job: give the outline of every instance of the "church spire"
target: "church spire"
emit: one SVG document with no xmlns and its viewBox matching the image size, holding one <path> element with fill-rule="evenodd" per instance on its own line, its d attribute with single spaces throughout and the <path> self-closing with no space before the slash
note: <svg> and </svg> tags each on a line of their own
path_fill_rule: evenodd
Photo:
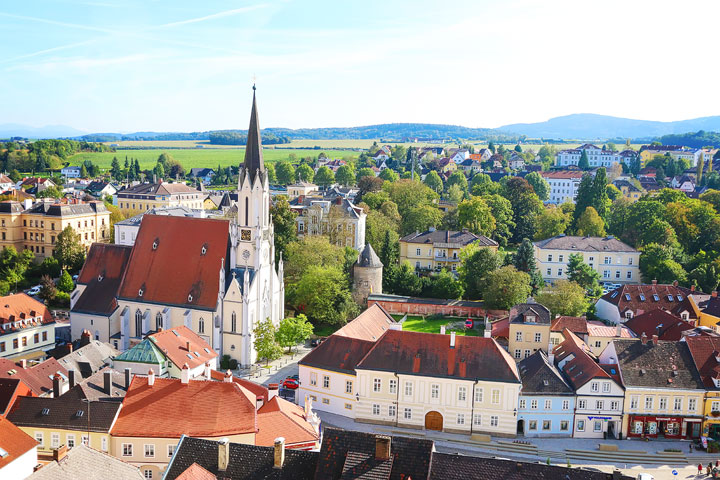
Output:
<svg viewBox="0 0 720 480">
<path fill-rule="evenodd" d="M 256 87 L 253 84 L 253 99 L 250 122 L 248 131 L 244 162 L 244 169 L 249 175 L 253 180 L 257 171 L 263 172 L 265 171 L 262 152 L 262 146 L 255 94 Z"/>
</svg>

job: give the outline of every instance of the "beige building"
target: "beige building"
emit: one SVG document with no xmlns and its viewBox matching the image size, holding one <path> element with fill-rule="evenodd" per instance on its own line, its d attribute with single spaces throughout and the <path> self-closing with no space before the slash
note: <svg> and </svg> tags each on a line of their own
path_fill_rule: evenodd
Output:
<svg viewBox="0 0 720 480">
<path fill-rule="evenodd" d="M 166 183 L 161 181 L 158 183 L 145 183 L 134 186 L 116 193 L 117 206 L 124 211 L 138 211 L 143 212 L 153 208 L 182 205 L 194 209 L 202 209 L 205 195 L 201 192 L 183 183 Z"/>
<path fill-rule="evenodd" d="M 287 194 L 290 199 L 295 198 L 303 195 L 307 195 L 318 192 L 318 186 L 314 184 L 302 181 L 287 186 Z"/>
<path fill-rule="evenodd" d="M 36 357 L 45 359 L 45 352 L 55 347 L 55 322 L 48 309 L 44 304 L 23 293 L 0 297 L 0 358 L 6 358 L 21 357 L 26 359 Z"/>
<path fill-rule="evenodd" d="M 11 201 L 0 202 L 0 247 L 14 246 L 18 250 L 29 249 L 40 259 L 52 256 L 59 233 L 68 226 L 72 227 L 80 237 L 81 244 L 88 248 L 92 243 L 109 241 L 110 235 L 110 213 L 101 202 L 63 204 L 59 203 L 39 202 L 28 209 L 24 209 L 22 203 Z"/>
<path fill-rule="evenodd" d="M 547 308 L 537 303 L 524 303 L 515 306 L 510 310 L 509 321 L 508 352 L 518 362 L 523 359 L 529 357 L 538 350 L 544 350 L 547 354 L 550 343 L 551 323 L 551 314 Z"/>
<path fill-rule="evenodd" d="M 461 231 L 438 230 L 432 228 L 422 233 L 417 232 L 400 238 L 400 252 L 399 259 L 401 263 L 407 261 L 418 270 L 422 269 L 426 270 L 439 271 L 444 268 L 451 271 L 456 272 L 460 262 L 460 250 L 467 245 L 475 243 L 479 246 L 497 250 L 498 243 L 484 236 L 474 234 L 465 229 Z"/>
<path fill-rule="evenodd" d="M 612 236 L 604 237 L 589 237 L 567 236 L 563 234 L 545 240 L 534 242 L 536 263 L 545 281 L 551 283 L 561 279 L 566 279 L 570 254 L 582 254 L 584 262 L 600 274 L 600 281 L 627 284 L 633 284 L 640 283 L 641 279 L 639 265 L 640 252 Z"/>
<path fill-rule="evenodd" d="M 346 198 L 339 197 L 329 198 L 300 196 L 290 201 L 291 208 L 296 214 L 297 236 L 302 239 L 307 235 L 326 235 L 332 244 L 351 247 L 359 251 L 365 246 L 366 214 L 361 208 L 356 206 Z"/>
<path fill-rule="evenodd" d="M 596 356 L 600 356 L 609 343 L 615 340 L 624 339 L 632 339 L 637 338 L 636 334 L 630 329 L 619 323 L 613 326 L 608 326 L 599 321 L 587 321 L 587 335 L 586 342 L 592 353 Z"/>
<path fill-rule="evenodd" d="M 516 435 L 516 412 L 521 384 L 516 363 L 492 338 L 434 334 L 389 330 L 377 342 L 355 368 L 357 376 L 357 402 L 355 408 L 355 418 L 357 422 L 371 423 L 421 429 L 471 434 L 480 433 L 511 437 Z"/>
</svg>

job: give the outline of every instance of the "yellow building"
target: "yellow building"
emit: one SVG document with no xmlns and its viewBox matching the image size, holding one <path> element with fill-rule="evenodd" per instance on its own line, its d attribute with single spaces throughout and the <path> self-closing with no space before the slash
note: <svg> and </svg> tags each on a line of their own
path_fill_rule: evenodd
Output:
<svg viewBox="0 0 720 480">
<path fill-rule="evenodd" d="M 427 270 L 438 271 L 444 268 L 451 271 L 456 272 L 460 263 L 460 250 L 466 246 L 474 243 L 481 247 L 491 248 L 496 251 L 498 247 L 498 243 L 484 236 L 474 234 L 465 229 L 461 231 L 437 230 L 432 227 L 427 231 L 421 233 L 417 232 L 405 236 L 400 239 L 400 253 L 399 258 L 400 262 L 407 261 L 418 270 Z"/>
<path fill-rule="evenodd" d="M 685 340 L 695 365 L 699 373 L 706 390 L 705 394 L 703 412 L 703 434 L 715 440 L 720 440 L 720 379 L 717 374 L 720 369 L 720 338 L 707 336 L 688 336 Z"/>
<path fill-rule="evenodd" d="M 52 256 L 58 234 L 69 225 L 80 237 L 80 242 L 87 249 L 92 243 L 109 241 L 110 235 L 110 213 L 101 202 L 96 202 L 69 204 L 39 202 L 28 209 L 24 209 L 22 203 L 11 201 L 0 202 L 0 248 L 13 246 L 18 250 L 29 249 L 40 259 Z"/>
<path fill-rule="evenodd" d="M 662 156 L 669 154 L 673 159 L 677 160 L 681 158 L 687 160 L 690 164 L 691 167 L 697 164 L 696 152 L 679 146 L 653 146 L 649 145 L 641 147 L 640 156 L 641 168 L 643 168 L 657 155 Z"/>
<path fill-rule="evenodd" d="M 511 308 L 509 318 L 508 352 L 518 362 L 524 358 L 528 358 L 539 349 L 544 350 L 547 354 L 550 342 L 551 324 L 551 314 L 547 308 L 537 303 L 522 303 Z"/>
<path fill-rule="evenodd" d="M 720 299 L 718 299 L 716 290 L 709 295 L 700 293 L 692 293 L 687 296 L 684 303 L 675 310 L 683 320 L 690 321 L 696 320 L 698 326 L 707 327 L 713 329 L 720 334 Z"/>
<path fill-rule="evenodd" d="M 117 206 L 123 211 L 138 211 L 143 212 L 153 208 L 182 205 L 194 209 L 202 209 L 205 195 L 201 192 L 183 183 L 166 183 L 161 181 L 160 183 L 143 183 L 118 192 L 116 193 Z"/>
<path fill-rule="evenodd" d="M 636 185 L 631 182 L 627 180 L 616 180 L 613 184 L 620 190 L 624 197 L 634 202 L 640 199 L 645 193 L 644 189 L 640 186 Z"/>
</svg>

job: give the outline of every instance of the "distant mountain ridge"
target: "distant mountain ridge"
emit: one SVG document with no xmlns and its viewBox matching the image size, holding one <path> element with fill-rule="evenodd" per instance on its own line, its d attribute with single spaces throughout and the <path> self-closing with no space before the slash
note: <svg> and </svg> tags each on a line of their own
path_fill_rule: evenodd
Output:
<svg viewBox="0 0 720 480">
<path fill-rule="evenodd" d="M 63 125 L 49 125 L 41 127 L 32 127 L 20 124 L 9 123 L 7 124 L 0 124 L 0 138 L 18 137 L 29 138 L 50 138 L 71 137 L 80 136 L 86 134 L 87 132 Z"/>
</svg>

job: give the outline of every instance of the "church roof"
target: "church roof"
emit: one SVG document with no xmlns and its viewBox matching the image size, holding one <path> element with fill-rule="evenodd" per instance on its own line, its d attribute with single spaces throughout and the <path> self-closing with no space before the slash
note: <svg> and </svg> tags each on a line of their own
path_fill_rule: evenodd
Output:
<svg viewBox="0 0 720 480">
<path fill-rule="evenodd" d="M 243 167 L 244 171 L 250 175 L 251 182 L 254 181 L 256 173 L 265 173 L 262 149 L 261 135 L 259 126 L 255 92 L 255 88 L 253 85 L 253 101 L 245 151 L 245 155 Z M 242 177 L 240 181 L 242 184 Z"/>
<path fill-rule="evenodd" d="M 370 243 L 367 243 L 361 253 L 359 254 L 357 262 L 357 266 L 364 267 L 384 267 L 381 261 L 375 252 Z"/>
</svg>

